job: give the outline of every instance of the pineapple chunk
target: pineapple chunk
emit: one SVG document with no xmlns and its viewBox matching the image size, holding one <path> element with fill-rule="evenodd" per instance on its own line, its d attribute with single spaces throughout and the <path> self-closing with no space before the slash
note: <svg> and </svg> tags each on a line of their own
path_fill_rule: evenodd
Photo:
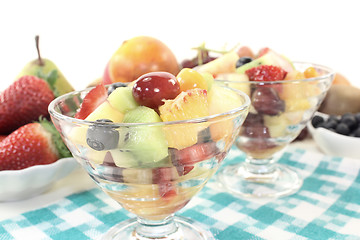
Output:
<svg viewBox="0 0 360 240">
<path fill-rule="evenodd" d="M 195 88 L 189 90 L 185 92 L 181 92 L 175 99 L 171 100 L 165 100 L 163 105 L 159 107 L 160 116 L 163 121 L 170 121 L 187 120 L 191 119 L 204 117 L 209 115 L 207 95 L 207 91 L 203 89 Z M 198 133 L 207 127 L 209 123 L 193 123 L 189 124 L 183 123 L 185 124 L 168 125 L 164 128 L 166 137 L 169 147 L 178 149 L 182 149 L 193 145 L 197 142 L 198 138 Z"/>
</svg>

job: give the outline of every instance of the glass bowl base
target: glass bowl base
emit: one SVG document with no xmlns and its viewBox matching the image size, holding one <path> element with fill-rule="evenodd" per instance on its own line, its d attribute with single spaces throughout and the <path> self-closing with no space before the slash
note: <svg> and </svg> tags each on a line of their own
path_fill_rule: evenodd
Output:
<svg viewBox="0 0 360 240">
<path fill-rule="evenodd" d="M 215 239 L 211 232 L 208 230 L 201 224 L 190 219 L 178 216 L 175 216 L 174 219 L 176 226 L 178 227 L 176 231 L 169 235 L 161 237 L 148 237 L 142 236 L 137 233 L 135 229 L 138 223 L 137 219 L 135 218 L 124 221 L 114 226 L 100 238 L 103 240 L 139 240 L 191 240 L 195 239 L 200 240 L 215 240 Z"/>
<path fill-rule="evenodd" d="M 247 172 L 246 163 L 239 163 L 241 164 L 229 165 L 218 172 L 217 177 L 223 187 L 232 194 L 245 198 L 275 198 L 290 195 L 296 192 L 302 185 L 302 180 L 296 171 L 286 166 L 279 164 L 275 164 L 272 172 L 264 174 L 255 174 L 248 171 Z"/>
</svg>

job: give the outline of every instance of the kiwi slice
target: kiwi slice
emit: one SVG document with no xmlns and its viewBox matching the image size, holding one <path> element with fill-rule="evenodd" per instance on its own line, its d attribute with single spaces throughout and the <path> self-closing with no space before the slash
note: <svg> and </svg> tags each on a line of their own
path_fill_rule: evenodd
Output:
<svg viewBox="0 0 360 240">
<path fill-rule="evenodd" d="M 135 108 L 140 105 L 135 101 L 135 100 L 132 94 L 132 88 L 128 87 L 118 87 L 109 95 L 108 99 L 107 99 L 110 104 L 119 111 L 123 113 L 127 112 L 127 111 Z"/>
<path fill-rule="evenodd" d="M 149 125 L 147 126 L 134 126 L 127 128 L 123 128 L 125 138 L 122 143 L 119 143 L 121 148 L 126 151 L 130 152 L 134 155 L 136 159 L 141 165 L 150 166 L 156 166 L 152 164 L 162 163 L 164 159 L 168 156 L 168 146 L 165 135 L 163 130 L 163 126 L 159 125 L 157 126 Z M 150 123 L 161 122 L 161 119 L 157 113 L 153 109 L 143 106 L 139 106 L 135 108 L 126 112 L 124 116 L 123 123 Z"/>
<path fill-rule="evenodd" d="M 286 58 L 272 51 L 269 51 L 269 52 L 258 58 L 248 63 L 241 66 L 236 69 L 236 72 L 244 74 L 246 70 L 262 65 L 272 65 L 277 66 L 283 68 L 286 72 L 290 72 L 294 70 L 294 67 L 292 63 Z"/>
</svg>

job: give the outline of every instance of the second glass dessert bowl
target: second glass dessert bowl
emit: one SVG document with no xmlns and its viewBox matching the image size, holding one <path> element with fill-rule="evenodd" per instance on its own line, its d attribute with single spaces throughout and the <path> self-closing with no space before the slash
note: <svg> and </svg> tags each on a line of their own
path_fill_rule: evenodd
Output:
<svg viewBox="0 0 360 240">
<path fill-rule="evenodd" d="M 230 81 L 219 79 L 218 81 L 228 86 L 242 90 L 250 96 L 251 102 L 249 113 L 236 140 L 236 146 L 247 155 L 245 161 L 234 165 L 229 165 L 218 172 L 218 178 L 221 184 L 230 192 L 241 197 L 270 198 L 285 196 L 295 192 L 302 186 L 302 180 L 298 173 L 291 168 L 287 166 L 277 163 L 283 149 L 299 135 L 318 108 L 323 100 L 332 82 L 334 75 L 331 69 L 320 65 L 308 63 L 294 62 L 294 66 L 297 71 L 293 73 L 292 80 L 270 81 Z M 302 78 L 302 73 L 310 68 L 315 73 L 316 77 Z"/>
<path fill-rule="evenodd" d="M 131 123 L 113 123 L 106 121 L 88 121 L 77 119 L 73 117 L 83 100 L 88 90 L 70 93 L 58 98 L 51 103 L 49 109 L 52 120 L 73 155 L 102 190 L 129 212 L 134 213 L 137 217 L 118 224 L 104 235 L 104 239 L 165 239 L 214 239 L 209 231 L 202 229 L 199 224 L 187 218 L 175 217 L 174 214 L 185 206 L 195 194 L 199 192 L 215 172 L 233 144 L 243 122 L 248 112 L 250 101 L 247 95 L 239 91 L 228 90 L 236 94 L 240 100 L 236 106 L 230 110 L 220 114 L 188 120 L 167 122 Z M 193 144 L 179 150 L 168 146 L 169 137 L 174 141 L 183 141 L 187 137 L 192 137 Z"/>
</svg>

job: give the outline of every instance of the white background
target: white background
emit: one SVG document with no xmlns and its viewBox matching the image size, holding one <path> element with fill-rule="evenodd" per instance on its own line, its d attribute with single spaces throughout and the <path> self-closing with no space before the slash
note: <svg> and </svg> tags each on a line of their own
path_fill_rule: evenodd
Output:
<svg viewBox="0 0 360 240">
<path fill-rule="evenodd" d="M 205 41 L 208 47 L 216 48 L 231 47 L 238 43 L 249 46 L 255 51 L 262 47 L 269 47 L 293 60 L 309 61 L 328 66 L 348 77 L 353 84 L 360 87 L 359 69 L 360 39 L 359 35 L 360 23 L 359 5 L 356 0 L 326 1 L 307 0 L 295 1 L 266 0 L 228 1 L 224 0 L 212 1 L 183 0 L 179 1 L 135 1 L 105 0 L 101 1 L 85 0 L 65 0 L 59 1 L 31 0 L 0 1 L 0 90 L 10 85 L 26 63 L 36 58 L 34 36 L 40 34 L 41 56 L 53 60 L 76 89 L 80 89 L 102 75 L 106 63 L 124 40 L 140 35 L 148 35 L 158 38 L 171 48 L 180 62 L 183 58 L 195 55 L 191 48 L 199 45 Z"/>
</svg>

